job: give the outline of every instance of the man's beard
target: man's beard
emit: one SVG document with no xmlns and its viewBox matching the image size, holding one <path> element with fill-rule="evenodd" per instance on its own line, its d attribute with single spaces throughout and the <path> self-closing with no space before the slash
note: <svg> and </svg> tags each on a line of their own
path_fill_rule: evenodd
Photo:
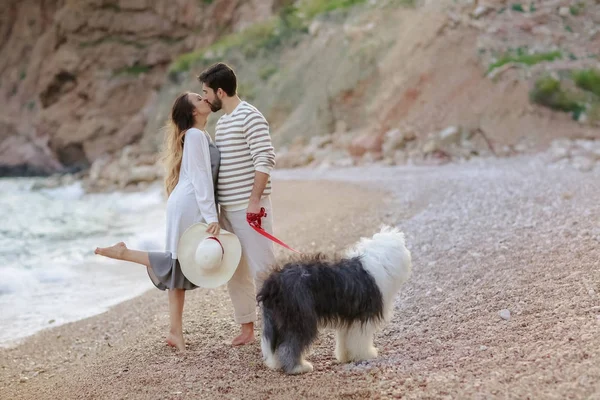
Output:
<svg viewBox="0 0 600 400">
<path fill-rule="evenodd" d="M 222 102 L 219 98 L 215 98 L 214 102 L 208 102 L 212 112 L 216 112 L 222 109 Z"/>
</svg>

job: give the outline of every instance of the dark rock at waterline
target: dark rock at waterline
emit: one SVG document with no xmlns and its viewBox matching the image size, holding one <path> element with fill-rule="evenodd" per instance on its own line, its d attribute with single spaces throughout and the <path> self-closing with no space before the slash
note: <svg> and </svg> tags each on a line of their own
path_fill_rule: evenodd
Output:
<svg viewBox="0 0 600 400">
<path fill-rule="evenodd" d="M 64 168 L 58 171 L 55 171 L 26 164 L 20 164 L 18 165 L 0 165 L 0 178 L 19 177 L 47 177 L 56 174 L 75 174 L 86 169 L 84 166 L 75 166 Z"/>
</svg>

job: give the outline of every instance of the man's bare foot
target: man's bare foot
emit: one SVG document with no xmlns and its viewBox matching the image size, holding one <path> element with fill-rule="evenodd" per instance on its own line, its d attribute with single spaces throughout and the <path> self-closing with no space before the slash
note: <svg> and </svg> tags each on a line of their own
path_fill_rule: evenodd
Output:
<svg viewBox="0 0 600 400">
<path fill-rule="evenodd" d="M 167 337 L 166 341 L 168 345 L 175 348 L 180 351 L 184 351 L 185 349 L 185 342 L 182 334 L 177 334 L 169 333 Z"/>
<path fill-rule="evenodd" d="M 247 323 L 241 325 L 242 332 L 237 337 L 233 339 L 232 344 L 234 346 L 246 345 L 254 341 L 254 323 Z"/>
<path fill-rule="evenodd" d="M 95 253 L 96 254 L 115 259 L 122 259 L 125 251 L 128 250 L 124 242 L 120 242 L 110 247 L 102 248 L 96 248 Z"/>
</svg>

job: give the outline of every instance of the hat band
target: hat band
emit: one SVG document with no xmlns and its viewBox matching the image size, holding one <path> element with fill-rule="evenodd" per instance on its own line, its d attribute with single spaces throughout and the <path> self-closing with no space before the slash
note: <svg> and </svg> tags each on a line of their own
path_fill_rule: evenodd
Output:
<svg viewBox="0 0 600 400">
<path fill-rule="evenodd" d="M 222 258 L 224 254 L 224 248 L 222 244 L 218 238 L 214 236 L 209 236 L 211 237 L 207 237 L 206 239 L 210 239 L 214 240 L 220 245 L 222 252 Z"/>
</svg>

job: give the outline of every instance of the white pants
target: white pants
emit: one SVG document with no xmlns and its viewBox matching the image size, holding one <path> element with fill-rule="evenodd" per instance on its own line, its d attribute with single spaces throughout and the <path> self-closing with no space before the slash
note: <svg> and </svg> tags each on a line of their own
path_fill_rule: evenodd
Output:
<svg viewBox="0 0 600 400">
<path fill-rule="evenodd" d="M 236 271 L 227 286 L 234 309 L 234 318 L 236 323 L 242 324 L 256 321 L 257 317 L 256 308 L 256 290 L 259 290 L 275 263 L 273 242 L 256 232 L 248 223 L 246 219 L 246 209 L 236 211 L 221 210 L 220 219 L 220 225 L 226 230 L 235 234 L 240 239 L 242 250 L 242 257 Z M 265 208 L 267 216 L 261 220 L 263 229 L 273 235 L 272 210 L 270 196 L 261 199 L 260 206 Z"/>
</svg>

